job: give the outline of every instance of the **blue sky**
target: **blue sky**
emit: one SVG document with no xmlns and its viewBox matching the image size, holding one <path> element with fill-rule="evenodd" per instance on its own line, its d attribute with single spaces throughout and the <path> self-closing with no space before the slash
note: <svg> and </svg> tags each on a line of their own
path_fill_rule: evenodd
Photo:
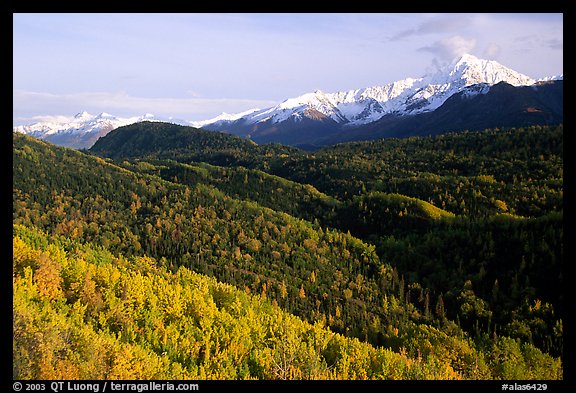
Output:
<svg viewBox="0 0 576 393">
<path fill-rule="evenodd" d="M 71 116 L 84 110 L 94 114 L 105 112 L 122 117 L 136 116 L 146 113 L 189 120 L 204 120 L 224 112 L 233 113 L 274 105 L 286 99 L 319 89 L 330 92 L 380 85 L 409 77 L 420 77 L 463 53 L 494 60 L 536 79 L 563 73 L 563 14 L 467 14 L 335 13 L 212 14 L 118 13 L 13 14 L 13 125 L 28 124 L 58 116 Z"/>
</svg>

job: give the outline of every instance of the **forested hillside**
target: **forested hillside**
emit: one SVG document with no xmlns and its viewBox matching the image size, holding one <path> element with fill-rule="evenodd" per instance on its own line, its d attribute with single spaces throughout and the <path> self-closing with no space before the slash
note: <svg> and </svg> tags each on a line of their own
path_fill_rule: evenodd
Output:
<svg viewBox="0 0 576 393">
<path fill-rule="evenodd" d="M 81 243 L 61 236 L 49 237 L 39 231 L 15 225 L 13 242 L 14 296 L 14 347 L 13 370 L 15 379 L 368 379 L 458 379 L 462 377 L 435 355 L 417 359 L 382 348 L 377 349 L 367 344 L 330 332 L 322 322 L 306 323 L 265 300 L 265 296 L 252 295 L 182 267 L 172 273 L 149 257 L 117 257 L 101 247 Z M 528 367 L 535 373 L 546 372 L 539 369 L 538 358 L 530 354 Z M 431 330 L 431 335 L 440 335 L 438 331 Z"/>
<path fill-rule="evenodd" d="M 563 182 L 562 127 L 538 127 L 344 144 L 311 153 L 278 145 L 259 146 L 236 137 L 162 123 L 140 123 L 112 131 L 88 152 L 115 159 L 105 159 L 14 134 L 13 197 L 14 246 L 14 274 L 15 324 L 22 332 L 43 330 L 47 321 L 67 321 L 42 339 L 60 341 L 60 352 L 40 352 L 28 334 L 15 335 L 15 378 L 69 376 L 82 379 L 91 367 L 101 369 L 97 378 L 115 378 L 111 360 L 126 352 L 135 368 L 126 378 L 244 378 L 555 379 L 562 378 L 562 262 Z M 108 358 L 79 366 L 90 351 L 105 353 Z M 163 297 L 182 299 L 180 305 L 160 306 Z M 130 301 L 132 289 L 141 296 L 140 303 Z M 200 317 L 202 306 L 213 311 Z"/>
</svg>

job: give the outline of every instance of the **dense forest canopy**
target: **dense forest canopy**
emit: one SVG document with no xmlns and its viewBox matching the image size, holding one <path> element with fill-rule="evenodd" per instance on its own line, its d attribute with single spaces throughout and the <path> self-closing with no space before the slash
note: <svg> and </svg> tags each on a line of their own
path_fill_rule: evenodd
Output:
<svg viewBox="0 0 576 393">
<path fill-rule="evenodd" d="M 13 134 L 14 310 L 14 378 L 82 378 L 94 371 L 99 378 L 118 378 L 119 369 L 109 365 L 132 359 L 125 378 L 324 379 L 562 379 L 563 332 L 563 128 L 538 126 L 342 144 L 312 152 L 276 145 L 257 145 L 239 137 L 163 123 L 141 123 L 113 130 L 89 151 L 68 150 L 18 134 Z M 36 331 L 50 331 L 43 339 L 44 351 L 31 344 Z M 83 366 L 79 364 L 95 351 L 102 355 Z M 162 297 L 182 299 L 168 307 L 162 305 Z"/>
</svg>

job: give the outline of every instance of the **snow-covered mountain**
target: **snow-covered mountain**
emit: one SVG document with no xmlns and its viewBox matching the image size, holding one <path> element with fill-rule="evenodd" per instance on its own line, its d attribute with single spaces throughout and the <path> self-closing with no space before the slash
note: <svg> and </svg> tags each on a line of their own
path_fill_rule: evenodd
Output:
<svg viewBox="0 0 576 393">
<path fill-rule="evenodd" d="M 535 84 L 536 80 L 506 67 L 495 61 L 485 60 L 466 54 L 434 73 L 417 79 L 409 78 L 385 85 L 333 93 L 317 91 L 289 99 L 271 108 L 250 111 L 236 115 L 225 114 L 210 120 L 190 123 L 195 126 L 211 129 L 222 129 L 232 125 L 248 127 L 254 131 L 252 126 L 265 123 L 269 125 L 281 123 L 290 120 L 297 122 L 305 118 L 326 117 L 343 126 L 352 127 L 373 122 L 389 114 L 412 115 L 435 110 L 451 96 L 471 86 L 480 84 L 488 86 L 503 82 L 516 86 Z M 476 88 L 475 92 L 483 91 Z"/>
<path fill-rule="evenodd" d="M 156 121 L 169 122 L 188 125 L 188 122 L 181 120 L 177 120 L 170 118 L 158 118 L 151 114 L 147 114 L 139 116 L 124 118 L 117 117 L 107 113 L 101 113 L 97 115 L 92 115 L 84 111 L 77 114 L 72 118 L 58 121 L 41 122 L 23 126 L 18 126 L 14 127 L 14 131 L 26 134 L 63 146 L 77 148 L 88 148 L 92 146 L 98 138 L 105 135 L 112 130 L 119 127 L 143 121 Z"/>
<path fill-rule="evenodd" d="M 551 81 L 562 80 L 563 82 L 563 74 L 558 74 L 560 75 L 548 76 L 540 79 L 539 78 L 537 82 L 546 82 Z"/>
<path fill-rule="evenodd" d="M 217 117 L 202 121 L 188 121 L 169 118 L 159 118 L 149 115 L 126 118 L 120 118 L 104 113 L 95 116 L 83 112 L 66 122 L 47 122 L 15 127 L 14 131 L 25 133 L 60 145 L 78 148 L 89 148 L 102 136 L 118 127 L 142 121 L 160 121 L 203 128 L 215 131 L 223 131 L 250 138 L 259 143 L 277 142 L 295 145 L 313 144 L 322 140 L 329 140 L 330 136 L 377 124 L 387 123 L 390 118 L 410 118 L 434 112 L 450 98 L 458 94 L 464 97 L 472 97 L 486 94 L 501 81 L 513 86 L 530 86 L 564 79 L 562 74 L 536 80 L 504 66 L 494 60 L 485 60 L 466 54 L 433 73 L 419 78 L 408 78 L 384 85 L 332 93 L 317 91 L 288 99 L 273 107 L 262 109 L 254 109 L 235 114 L 224 113 Z"/>
</svg>

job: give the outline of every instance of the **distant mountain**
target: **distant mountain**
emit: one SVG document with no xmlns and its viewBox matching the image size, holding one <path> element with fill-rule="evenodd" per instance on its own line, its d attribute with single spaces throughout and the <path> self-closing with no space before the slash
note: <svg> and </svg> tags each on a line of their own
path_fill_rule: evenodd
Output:
<svg viewBox="0 0 576 393">
<path fill-rule="evenodd" d="M 317 91 L 286 100 L 276 106 L 264 109 L 254 109 L 236 114 L 223 114 L 212 119 L 201 121 L 191 121 L 157 118 L 151 115 L 120 119 L 108 114 L 93 116 L 83 112 L 67 123 L 42 123 L 16 127 L 14 131 L 28 134 L 61 145 L 78 148 L 89 148 L 102 136 L 116 128 L 145 120 L 160 121 L 229 133 L 251 139 L 258 143 L 276 142 L 296 146 L 319 146 L 350 140 L 374 139 L 386 136 L 422 135 L 445 131 L 534 124 L 558 124 L 563 120 L 563 74 L 536 80 L 491 60 L 484 60 L 467 54 L 429 75 L 419 78 L 408 78 L 385 85 L 334 93 Z"/>
<path fill-rule="evenodd" d="M 538 82 L 532 78 L 510 69 L 494 61 L 479 59 L 471 55 L 464 55 L 447 66 L 430 75 L 417 79 L 409 78 L 386 85 L 335 93 L 326 93 L 318 91 L 287 100 L 274 107 L 261 110 L 253 110 L 237 115 L 224 115 L 213 119 L 200 122 L 191 122 L 196 126 L 212 130 L 223 131 L 250 138 L 259 143 L 276 142 L 298 145 L 307 144 L 324 144 L 328 141 L 346 137 L 347 131 L 352 135 L 362 134 L 351 130 L 362 129 L 367 125 L 384 125 L 389 118 L 409 118 L 426 113 L 431 113 L 440 108 L 449 98 L 460 93 L 467 95 L 485 94 L 490 91 L 490 86 L 503 82 L 513 86 L 531 86 Z M 544 79 L 558 79 L 562 76 Z M 446 127 L 453 128 L 447 122 Z"/>
<path fill-rule="evenodd" d="M 520 127 L 534 125 L 556 125 L 563 122 L 563 80 L 553 80 L 548 82 L 538 82 L 530 86 L 513 86 L 504 82 L 491 86 L 480 84 L 468 87 L 450 97 L 436 110 L 409 116 L 391 114 L 383 117 L 377 121 L 351 129 L 344 130 L 314 141 L 318 145 L 328 145 L 346 141 L 371 140 L 389 137 L 400 137 L 434 135 L 447 132 L 468 130 L 473 131 L 499 127 Z"/>
<path fill-rule="evenodd" d="M 144 121 L 155 121 L 170 122 L 180 124 L 185 121 L 168 118 L 158 118 L 151 114 L 147 114 L 140 116 L 125 118 L 120 118 L 107 113 L 101 113 L 98 115 L 92 115 L 84 111 L 74 116 L 71 120 L 58 122 L 41 122 L 30 125 L 14 127 L 14 131 L 36 137 L 61 146 L 76 148 L 89 148 L 102 136 L 119 127 Z"/>
<path fill-rule="evenodd" d="M 323 121 L 328 118 L 339 124 L 351 126 L 370 123 L 379 119 L 385 115 L 390 113 L 409 115 L 431 111 L 439 107 L 446 99 L 468 86 L 484 83 L 491 85 L 504 81 L 515 86 L 530 85 L 537 82 L 529 77 L 505 67 L 495 61 L 483 60 L 470 55 L 464 55 L 456 61 L 433 74 L 417 79 L 409 78 L 385 85 L 334 93 L 326 93 L 318 91 L 287 100 L 272 108 L 248 111 L 241 116 L 225 115 L 201 122 L 192 122 L 192 125 L 209 128 L 213 126 L 221 126 L 234 122 L 242 122 L 248 126 L 261 123 L 275 124 L 290 120 L 297 122 L 307 118 L 312 120 Z"/>
</svg>

